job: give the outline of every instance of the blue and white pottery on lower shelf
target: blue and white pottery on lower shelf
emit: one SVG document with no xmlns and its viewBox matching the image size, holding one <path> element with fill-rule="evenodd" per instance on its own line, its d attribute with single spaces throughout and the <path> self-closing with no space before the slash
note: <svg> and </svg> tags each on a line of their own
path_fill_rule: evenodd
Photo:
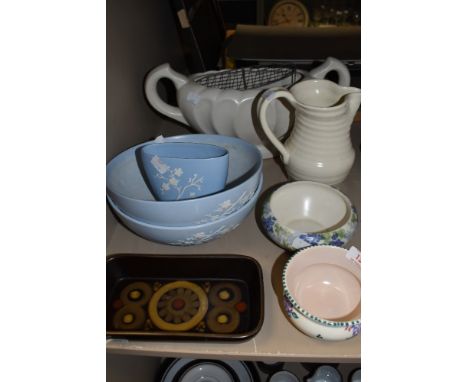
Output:
<svg viewBox="0 0 468 382">
<path fill-rule="evenodd" d="M 275 373 L 269 378 L 268 382 L 300 382 L 298 377 L 292 373 L 286 370 L 282 370 Z"/>
<path fill-rule="evenodd" d="M 351 378 L 351 382 L 361 382 L 361 369 L 356 370 L 354 373 L 353 373 Z"/>
<path fill-rule="evenodd" d="M 214 240 L 228 232 L 238 227 L 241 223 L 253 209 L 262 189 L 263 181 L 263 176 L 261 176 L 256 192 L 248 202 L 238 210 L 227 216 L 221 218 L 215 221 L 199 225 L 191 225 L 174 227 L 153 225 L 140 221 L 129 216 L 120 210 L 108 195 L 109 203 L 123 223 L 131 230 L 140 236 L 149 240 L 165 244 L 180 246 L 184 246 L 200 244 Z"/>
<path fill-rule="evenodd" d="M 338 370 L 331 366 L 327 365 L 323 365 L 319 367 L 318 367 L 313 376 L 309 378 L 307 378 L 305 382 L 342 382 L 341 374 L 340 374 Z"/>
</svg>

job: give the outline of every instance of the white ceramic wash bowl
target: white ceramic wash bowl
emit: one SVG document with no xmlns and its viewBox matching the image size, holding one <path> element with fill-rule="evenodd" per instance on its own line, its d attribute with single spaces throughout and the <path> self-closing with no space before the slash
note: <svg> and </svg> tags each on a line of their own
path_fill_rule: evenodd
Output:
<svg viewBox="0 0 468 382">
<path fill-rule="evenodd" d="M 289 259 L 284 268 L 282 277 L 284 309 L 288 317 L 294 326 L 310 337 L 326 340 L 345 340 L 353 337 L 359 334 L 361 329 L 360 308 L 360 304 L 347 316 L 345 320 L 329 320 L 315 315 L 306 308 L 301 295 L 302 289 L 305 285 L 301 285 L 301 278 L 307 278 L 307 270 L 311 267 L 318 264 L 327 264 L 342 268 L 353 275 L 360 284 L 360 255 L 355 251 L 333 246 L 316 246 L 302 249 Z M 307 297 L 311 298 L 309 294 Z"/>
<path fill-rule="evenodd" d="M 255 80 L 246 82 L 242 81 L 240 87 L 238 81 L 223 81 L 224 78 L 233 74 L 233 70 L 213 71 L 195 74 L 189 77 L 176 72 L 167 63 L 157 67 L 150 72 L 145 80 L 145 94 L 151 106 L 161 113 L 180 122 L 190 126 L 200 132 L 211 134 L 219 134 L 238 137 L 258 146 L 265 158 L 271 157 L 272 153 L 265 147 L 257 134 L 258 126 L 253 108 L 254 102 L 261 91 L 272 86 L 286 86 L 291 85 L 292 80 L 288 77 L 258 86 Z M 324 78 L 331 71 L 338 71 L 340 85 L 349 86 L 350 80 L 350 74 L 345 64 L 335 58 L 328 58 L 323 64 L 309 72 L 298 71 L 301 78 Z M 280 101 L 274 101 L 267 114 L 267 119 L 271 129 L 277 137 L 281 137 L 287 132 L 290 119 L 290 112 Z M 178 107 L 171 106 L 162 100 L 157 91 L 157 84 L 161 78 L 168 78 L 173 82 L 177 90 L 177 97 Z M 212 85 L 203 80 L 209 76 L 217 76 L 217 80 Z M 255 78 L 255 73 L 251 73 L 250 68 L 245 68 L 251 77 Z"/>
</svg>

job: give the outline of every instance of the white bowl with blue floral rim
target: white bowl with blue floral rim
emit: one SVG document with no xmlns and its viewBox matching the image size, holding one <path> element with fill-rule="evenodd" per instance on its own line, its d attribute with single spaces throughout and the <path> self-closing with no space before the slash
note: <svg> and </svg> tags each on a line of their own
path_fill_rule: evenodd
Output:
<svg viewBox="0 0 468 382">
<path fill-rule="evenodd" d="M 186 246 L 200 244 L 214 240 L 238 227 L 253 209 L 262 189 L 263 181 L 263 176 L 261 175 L 256 192 L 247 203 L 236 211 L 229 215 L 212 222 L 205 223 L 200 225 L 174 226 L 175 227 L 153 225 L 133 218 L 124 213 L 112 200 L 109 195 L 107 196 L 109 204 L 123 223 L 126 226 L 136 234 L 146 239 L 164 244 L 180 246 Z"/>
<path fill-rule="evenodd" d="M 353 247 L 349 250 L 334 246 L 324 246 L 313 246 L 302 249 L 295 253 L 287 262 L 283 270 L 282 276 L 283 296 L 283 308 L 292 324 L 302 332 L 310 337 L 325 340 L 336 341 L 349 339 L 360 334 L 361 328 L 361 306 L 360 304 L 346 317 L 339 321 L 326 319 L 316 316 L 305 308 L 308 303 L 304 299 L 306 295 L 301 295 L 301 289 L 304 284 L 301 284 L 302 276 L 307 275 L 307 270 L 317 264 L 327 264 L 342 268 L 353 275 L 360 283 L 361 277 L 361 259 L 360 252 Z"/>
<path fill-rule="evenodd" d="M 106 182 L 107 194 L 120 211 L 129 217 L 139 221 L 160 226 L 176 226 L 199 225 L 216 221 L 226 217 L 243 207 L 252 197 L 257 189 L 262 172 L 263 165 L 262 156 L 258 148 L 254 145 L 237 138 L 212 134 L 191 134 L 163 138 L 157 141 L 167 142 L 200 143 L 215 145 L 225 148 L 228 152 L 229 158 L 228 174 L 225 188 L 218 193 L 193 199 L 170 201 L 159 201 L 155 199 L 143 177 L 136 155 L 137 150 L 153 141 L 143 143 L 132 147 L 117 155 L 107 164 L 106 173 Z"/>
<path fill-rule="evenodd" d="M 352 236 L 357 226 L 358 220 L 357 211 L 347 196 L 331 186 L 320 183 L 308 181 L 298 181 L 288 183 L 269 193 L 263 204 L 261 221 L 266 234 L 279 246 L 289 251 L 294 251 L 309 246 L 322 245 L 345 246 Z"/>
</svg>

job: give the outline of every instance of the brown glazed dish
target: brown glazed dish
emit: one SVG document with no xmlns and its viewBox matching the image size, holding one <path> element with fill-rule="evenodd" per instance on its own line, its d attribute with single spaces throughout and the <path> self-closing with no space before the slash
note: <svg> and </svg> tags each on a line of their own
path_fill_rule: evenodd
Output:
<svg viewBox="0 0 468 382">
<path fill-rule="evenodd" d="M 255 335 L 262 327 L 264 312 L 263 280 L 261 268 L 257 261 L 249 257 L 240 255 L 156 255 L 120 254 L 107 257 L 106 271 L 107 275 L 107 336 L 115 338 L 131 338 L 171 340 L 245 340 Z"/>
</svg>

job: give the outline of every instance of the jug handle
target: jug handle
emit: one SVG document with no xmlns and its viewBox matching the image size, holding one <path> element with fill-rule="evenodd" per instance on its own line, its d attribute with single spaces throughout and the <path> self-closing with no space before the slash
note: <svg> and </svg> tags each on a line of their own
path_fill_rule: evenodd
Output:
<svg viewBox="0 0 468 382">
<path fill-rule="evenodd" d="M 145 95 L 151 106 L 159 112 L 184 124 L 189 125 L 179 108 L 170 105 L 161 99 L 157 91 L 157 84 L 161 78 L 167 78 L 173 82 L 177 90 L 187 83 L 189 79 L 173 70 L 172 69 L 167 62 L 153 69 L 147 76 L 145 80 Z"/>
<path fill-rule="evenodd" d="M 332 71 L 336 71 L 338 74 L 338 84 L 342 86 L 350 86 L 351 80 L 350 72 L 347 67 L 344 63 L 337 59 L 332 57 L 328 57 L 324 63 L 318 67 L 313 69 L 309 73 L 309 77 L 317 79 L 324 79 L 327 74 Z"/>
<path fill-rule="evenodd" d="M 267 137 L 280 153 L 284 164 L 288 164 L 290 158 L 290 154 L 285 147 L 279 140 L 271 130 L 268 124 L 266 116 L 267 109 L 270 103 L 274 100 L 278 98 L 286 98 L 294 107 L 297 102 L 293 95 L 288 91 L 283 88 L 270 88 L 261 94 L 259 100 L 259 104 L 258 108 L 260 124 Z"/>
</svg>

